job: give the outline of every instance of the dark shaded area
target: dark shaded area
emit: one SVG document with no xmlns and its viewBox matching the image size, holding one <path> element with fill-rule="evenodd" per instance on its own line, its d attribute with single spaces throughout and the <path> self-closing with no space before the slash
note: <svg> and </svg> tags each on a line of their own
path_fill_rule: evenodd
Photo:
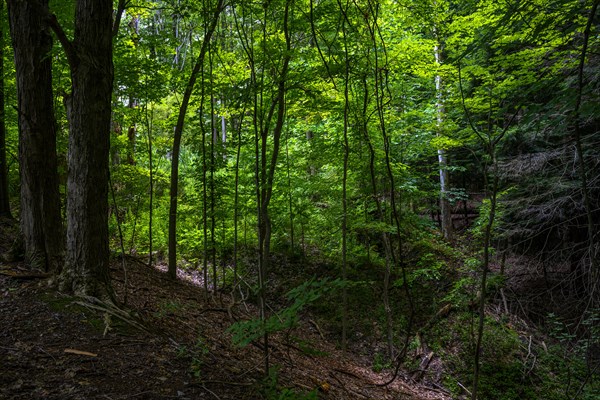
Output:
<svg viewBox="0 0 600 400">
<path fill-rule="evenodd" d="M 273 364 L 277 365 L 278 379 L 265 384 L 262 368 L 262 351 L 258 344 L 242 348 L 232 347 L 230 334 L 224 331 L 233 321 L 252 318 L 257 311 L 252 304 L 229 306 L 229 297 L 224 295 L 218 298 L 207 297 L 203 290 L 186 281 L 171 281 L 160 271 L 146 266 L 135 259 L 128 259 L 126 266 L 128 274 L 128 315 L 122 319 L 115 316 L 119 311 L 88 299 L 67 297 L 48 289 L 47 281 L 18 263 L 1 264 L 0 273 L 0 398 L 21 399 L 121 399 L 129 398 L 160 399 L 176 398 L 181 399 L 213 398 L 228 399 L 262 399 L 268 390 L 308 393 L 313 390 L 322 399 L 355 399 L 366 398 L 389 399 L 448 399 L 442 392 L 410 384 L 400 377 L 388 387 L 374 386 L 389 379 L 389 372 L 373 373 L 368 358 L 350 354 L 343 356 L 334 344 L 322 338 L 317 326 L 305 321 L 290 331 L 273 335 L 271 340 Z M 116 260 L 111 266 L 111 273 L 118 299 L 123 300 L 124 278 L 120 260 Z M 2 247 L 11 242 L 4 235 L 0 235 Z M 91 353 L 96 355 L 76 354 L 65 350 Z M 191 274 L 179 278 L 191 279 Z"/>
</svg>

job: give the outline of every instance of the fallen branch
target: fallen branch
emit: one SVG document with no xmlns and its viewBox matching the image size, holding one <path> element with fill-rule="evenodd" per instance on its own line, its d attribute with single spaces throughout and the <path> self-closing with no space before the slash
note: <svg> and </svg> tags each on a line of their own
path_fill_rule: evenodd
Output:
<svg viewBox="0 0 600 400">
<path fill-rule="evenodd" d="M 77 301 L 73 303 L 90 309 L 107 313 L 138 329 L 142 331 L 150 333 L 150 331 L 143 325 L 133 320 L 131 316 L 125 311 L 113 305 L 108 304 L 103 302 L 96 298 L 87 296 L 89 297 L 84 297 L 84 299 L 89 301 Z M 92 303 L 94 303 L 100 304 L 98 305 Z"/>
<path fill-rule="evenodd" d="M 413 380 L 417 381 L 421 380 L 423 376 L 427 370 L 432 360 L 434 355 L 434 351 L 430 351 L 421 361 L 419 367 L 416 371 L 414 371 L 412 378 Z"/>
<path fill-rule="evenodd" d="M 242 382 L 231 382 L 215 380 L 206 380 L 199 382 L 196 384 L 191 384 L 191 386 L 195 386 L 202 387 L 207 384 L 218 384 L 232 386 L 252 386 L 253 384 L 254 383 Z"/>
<path fill-rule="evenodd" d="M 470 396 L 472 396 L 471 390 L 470 392 L 464 385 L 457 381 L 457 385 L 461 388 Z"/>
<path fill-rule="evenodd" d="M 320 328 L 316 322 L 314 320 L 310 319 L 309 320 L 309 321 L 315 328 L 318 332 L 320 336 L 324 341 L 325 339 L 325 338 Z"/>
<path fill-rule="evenodd" d="M 98 355 L 98 354 L 85 351 L 84 351 L 73 349 L 68 348 L 64 350 L 64 353 L 74 354 L 78 355 L 82 355 L 92 357 L 97 357 Z"/>
<path fill-rule="evenodd" d="M 438 320 L 445 317 L 449 315 L 449 314 L 452 310 L 452 304 L 449 303 L 444 306 L 419 330 L 419 334 L 421 335 L 426 331 L 430 329 L 436 324 Z"/>
<path fill-rule="evenodd" d="M 509 314 L 509 310 L 507 300 L 502 287 L 500 290 L 500 293 L 504 307 L 506 315 L 507 314 Z"/>
<path fill-rule="evenodd" d="M 202 385 L 202 388 L 211 394 L 217 399 L 220 400 L 221 398 L 216 394 L 212 391 L 207 388 L 205 387 L 207 386 Z"/>
</svg>

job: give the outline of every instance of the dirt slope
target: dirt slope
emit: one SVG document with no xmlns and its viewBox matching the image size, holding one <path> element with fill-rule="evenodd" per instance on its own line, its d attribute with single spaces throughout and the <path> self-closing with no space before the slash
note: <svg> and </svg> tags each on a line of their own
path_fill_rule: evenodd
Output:
<svg viewBox="0 0 600 400">
<path fill-rule="evenodd" d="M 128 283 L 126 291 L 121 262 L 115 262 L 112 268 L 113 281 L 120 302 L 127 296 L 127 314 L 92 299 L 70 298 L 49 290 L 45 279 L 33 276 L 20 264 L 0 264 L 0 399 L 259 399 L 266 397 L 262 351 L 259 343 L 243 348 L 234 347 L 226 330 L 233 320 L 248 319 L 257 314 L 251 304 L 240 304 L 228 310 L 229 296 L 223 295 L 216 299 L 206 295 L 202 289 L 183 279 L 172 282 L 160 271 L 130 259 L 126 266 Z M 345 356 L 331 343 L 324 340 L 316 328 L 308 323 L 303 323 L 295 330 L 271 337 L 272 363 L 278 367 L 277 383 L 271 385 L 270 398 L 282 398 L 285 390 L 304 394 L 314 389 L 320 399 L 449 399 L 442 392 L 418 386 L 399 377 L 387 387 L 377 386 L 390 378 L 389 373 L 376 374 L 356 356 L 349 354 Z"/>
</svg>

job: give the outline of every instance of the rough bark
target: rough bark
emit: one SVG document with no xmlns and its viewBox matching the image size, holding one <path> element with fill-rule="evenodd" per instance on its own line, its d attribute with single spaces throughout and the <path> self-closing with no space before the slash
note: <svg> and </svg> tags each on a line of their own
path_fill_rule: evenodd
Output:
<svg viewBox="0 0 600 400">
<path fill-rule="evenodd" d="M 48 22 L 48 0 L 25 1 L 21 0 L 7 0 L 12 41 L 14 50 L 17 82 L 19 125 L 19 151 L 21 190 L 21 214 L 20 223 L 24 242 L 26 262 L 32 267 L 56 272 L 60 271 L 63 252 L 63 242 L 57 167 L 56 142 L 56 127 L 54 118 L 50 51 L 52 47 L 52 38 Z"/>
<path fill-rule="evenodd" d="M 78 0 L 76 8 L 74 41 L 69 43 L 57 22 L 53 26 L 67 53 L 71 69 L 72 86 L 70 122 L 67 201 L 67 244 L 66 265 L 61 278 L 61 290 L 113 300 L 109 274 L 108 215 L 109 143 L 111 113 L 111 100 L 113 85 L 112 43 L 113 19 L 112 0 Z"/>
</svg>

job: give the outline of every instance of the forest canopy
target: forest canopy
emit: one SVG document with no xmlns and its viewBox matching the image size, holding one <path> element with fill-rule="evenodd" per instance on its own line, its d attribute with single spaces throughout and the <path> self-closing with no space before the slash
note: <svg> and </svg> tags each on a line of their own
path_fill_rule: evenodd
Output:
<svg viewBox="0 0 600 400">
<path fill-rule="evenodd" d="M 598 0 L 457 1 L 447 0 L 118 0 L 7 0 L 2 13 L 0 168 L 0 215 L 19 220 L 21 235 L 5 258 L 23 258 L 29 267 L 49 273 L 58 290 L 120 304 L 112 288 L 109 263 L 134 257 L 174 278 L 182 271 L 198 271 L 206 293 L 231 293 L 233 301 L 251 301 L 259 307 L 256 319 L 230 327 L 241 345 L 261 340 L 269 371 L 269 335 L 295 325 L 306 309 L 324 316 L 341 349 L 357 349 L 359 335 L 373 335 L 378 359 L 385 368 L 410 365 L 416 353 L 430 347 L 443 360 L 450 375 L 439 383 L 454 395 L 467 394 L 473 399 L 592 398 L 598 394 L 600 295 L 599 235 L 600 207 L 600 42 Z M 541 332 L 537 347 L 523 350 L 515 320 Z M 557 377 L 550 372 L 560 356 L 565 363 Z M 530 365 L 532 350 L 539 356 Z"/>
</svg>

